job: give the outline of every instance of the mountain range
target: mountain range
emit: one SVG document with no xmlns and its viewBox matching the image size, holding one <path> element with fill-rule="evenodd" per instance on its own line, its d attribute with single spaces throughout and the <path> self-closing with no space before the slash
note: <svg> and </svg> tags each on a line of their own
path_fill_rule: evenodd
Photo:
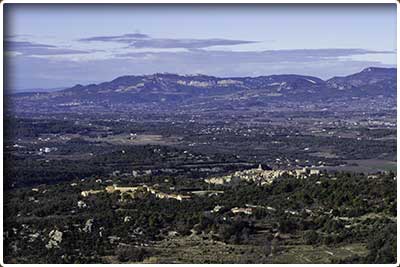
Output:
<svg viewBox="0 0 400 267">
<path fill-rule="evenodd" d="M 310 101 L 337 98 L 372 97 L 396 97 L 396 68 L 383 68 L 369 67 L 358 73 L 341 77 L 336 77 L 326 80 L 311 76 L 290 74 L 249 77 L 235 77 L 225 78 L 203 75 L 183 75 L 164 73 L 159 73 L 151 75 L 129 76 L 122 76 L 110 81 L 97 84 L 81 85 L 76 85 L 72 87 L 54 92 L 16 93 L 11 98 L 17 102 L 44 103 L 52 105 L 62 105 L 131 104 L 137 104 L 154 103 L 175 105 L 180 103 L 209 102 L 222 99 L 228 101 L 246 101 L 250 99 L 265 103 L 271 101 L 281 100 L 290 101 Z"/>
</svg>

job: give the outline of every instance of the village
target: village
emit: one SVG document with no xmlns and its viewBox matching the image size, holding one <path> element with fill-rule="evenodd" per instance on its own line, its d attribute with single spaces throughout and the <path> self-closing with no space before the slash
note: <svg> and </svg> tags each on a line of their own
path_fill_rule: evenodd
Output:
<svg viewBox="0 0 400 267">
<path fill-rule="evenodd" d="M 240 171 L 237 171 L 232 174 L 227 175 L 218 177 L 213 177 L 205 179 L 204 180 L 206 183 L 211 184 L 221 185 L 243 181 L 255 182 L 256 184 L 261 185 L 270 184 L 277 178 L 287 175 L 293 176 L 300 179 L 305 179 L 309 176 L 314 175 L 320 175 L 321 171 L 317 169 L 311 169 L 307 168 L 287 170 L 273 170 L 269 169 L 265 171 L 260 163 L 258 167 L 259 168 Z"/>
<path fill-rule="evenodd" d="M 231 174 L 220 176 L 207 178 L 203 179 L 206 184 L 221 185 L 234 184 L 242 181 L 253 182 L 260 186 L 269 185 L 276 179 L 285 176 L 292 176 L 301 179 L 305 179 L 310 176 L 317 176 L 321 175 L 321 171 L 317 169 L 311 169 L 307 168 L 287 170 L 274 170 L 259 164 L 258 168 L 254 168 L 235 172 Z M 221 190 L 197 190 L 189 191 L 187 195 L 176 193 L 166 193 L 159 190 L 159 184 L 155 184 L 151 186 L 143 183 L 135 186 L 121 186 L 114 184 L 105 186 L 104 189 L 96 190 L 85 190 L 81 192 L 81 197 L 86 197 L 100 193 L 118 193 L 123 198 L 129 197 L 134 198 L 144 197 L 149 194 L 153 195 L 159 199 L 174 199 L 179 201 L 191 199 L 191 196 L 195 195 L 200 196 L 211 196 L 225 193 Z M 132 176 L 134 177 L 138 177 L 138 172 L 133 169 Z M 118 171 L 114 171 L 112 175 L 116 176 L 121 173 Z M 169 190 L 172 191 L 176 188 L 170 186 Z M 100 178 L 97 182 L 101 182 Z M 106 181 L 110 182 L 113 180 L 108 180 Z M 268 168 L 265 171 L 264 168 Z M 152 172 L 146 174 L 148 175 Z"/>
</svg>

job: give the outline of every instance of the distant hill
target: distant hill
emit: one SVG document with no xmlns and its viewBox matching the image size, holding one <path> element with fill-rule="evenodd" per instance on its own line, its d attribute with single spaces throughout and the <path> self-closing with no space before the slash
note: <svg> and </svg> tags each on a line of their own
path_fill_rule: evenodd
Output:
<svg viewBox="0 0 400 267">
<path fill-rule="evenodd" d="M 63 106 L 90 105 L 116 105 L 120 104 L 127 105 L 154 103 L 161 105 L 171 105 L 197 103 L 201 102 L 211 107 L 214 103 L 246 103 L 254 105 L 267 103 L 271 101 L 295 101 L 300 102 L 304 101 L 325 100 L 340 98 L 363 97 L 396 97 L 396 68 L 379 68 L 371 67 L 354 74 L 343 77 L 334 77 L 325 81 L 317 77 L 291 74 L 253 77 L 235 77 L 225 78 L 203 75 L 183 75 L 164 73 L 159 73 L 151 75 L 129 76 L 122 76 L 110 81 L 97 84 L 79 85 L 54 92 L 13 94 L 12 99 L 18 102 Z"/>
<path fill-rule="evenodd" d="M 397 68 L 382 68 L 370 67 L 361 71 L 361 72 L 343 77 L 334 77 L 328 80 L 327 81 L 327 86 L 336 89 L 346 91 L 350 91 L 355 94 L 360 95 L 366 94 L 371 95 L 381 94 L 386 95 L 393 95 L 396 90 L 396 78 Z"/>
</svg>

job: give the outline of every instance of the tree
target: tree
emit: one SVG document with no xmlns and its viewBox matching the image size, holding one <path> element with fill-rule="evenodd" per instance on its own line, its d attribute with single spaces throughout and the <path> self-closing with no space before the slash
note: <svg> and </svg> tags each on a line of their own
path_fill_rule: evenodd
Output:
<svg viewBox="0 0 400 267">
<path fill-rule="evenodd" d="M 374 232 L 369 241 L 367 246 L 369 250 L 369 254 L 367 256 L 367 261 L 370 263 L 386 264 L 391 263 L 396 263 L 396 224 L 392 223 L 388 225 L 382 230 Z"/>
<path fill-rule="evenodd" d="M 311 230 L 307 230 L 309 231 L 305 231 L 303 235 L 303 238 L 305 242 L 305 244 L 309 245 L 313 245 L 319 243 L 319 235 L 315 232 L 317 231 Z"/>
</svg>

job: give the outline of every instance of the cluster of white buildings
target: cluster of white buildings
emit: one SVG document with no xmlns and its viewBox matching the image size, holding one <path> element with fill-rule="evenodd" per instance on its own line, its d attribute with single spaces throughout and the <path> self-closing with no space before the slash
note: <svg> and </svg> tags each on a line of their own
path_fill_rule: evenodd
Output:
<svg viewBox="0 0 400 267">
<path fill-rule="evenodd" d="M 251 181 L 255 182 L 260 185 L 271 184 L 275 179 L 280 177 L 284 175 L 289 175 L 294 176 L 298 178 L 305 178 L 309 175 L 319 175 L 321 170 L 314 169 L 310 169 L 306 168 L 290 170 L 263 170 L 261 163 L 258 168 L 241 171 L 237 171 L 233 173 L 225 176 L 215 177 L 208 178 L 204 180 L 206 183 L 211 184 L 223 185 L 224 184 L 242 181 Z"/>
</svg>

